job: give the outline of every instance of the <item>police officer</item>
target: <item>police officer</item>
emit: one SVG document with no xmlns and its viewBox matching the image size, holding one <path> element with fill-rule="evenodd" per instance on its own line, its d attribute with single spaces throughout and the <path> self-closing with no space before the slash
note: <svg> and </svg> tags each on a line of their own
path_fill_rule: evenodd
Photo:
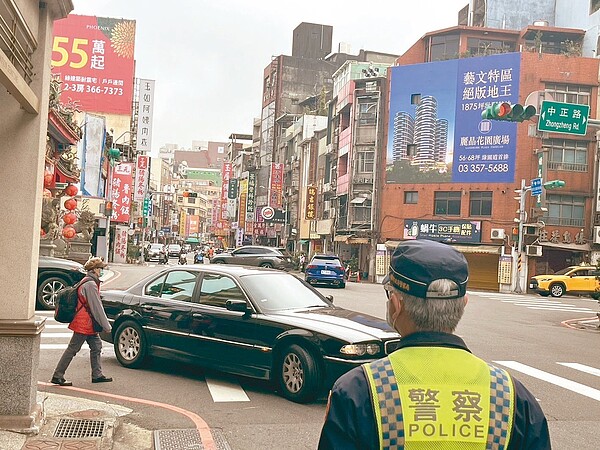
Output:
<svg viewBox="0 0 600 450">
<path fill-rule="evenodd" d="M 496 449 L 551 449 L 547 421 L 535 397 L 518 381 L 502 368 L 491 365 L 471 354 L 464 341 L 453 333 L 463 314 L 467 299 L 468 266 L 464 257 L 449 245 L 426 240 L 403 241 L 393 252 L 384 286 L 387 296 L 387 322 L 403 336 L 398 349 L 386 357 L 351 370 L 339 378 L 330 392 L 325 422 L 320 436 L 319 449 L 470 449 Z"/>
</svg>

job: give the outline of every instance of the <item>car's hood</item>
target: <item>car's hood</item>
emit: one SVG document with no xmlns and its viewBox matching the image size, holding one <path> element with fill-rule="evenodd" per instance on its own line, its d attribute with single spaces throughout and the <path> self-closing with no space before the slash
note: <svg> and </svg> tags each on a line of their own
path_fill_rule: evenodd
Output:
<svg viewBox="0 0 600 450">
<path fill-rule="evenodd" d="M 83 265 L 75 261 L 70 260 L 66 259 L 46 256 L 39 256 L 39 260 L 38 265 L 39 268 L 61 268 L 65 270 L 84 270 Z"/>
<path fill-rule="evenodd" d="M 341 308 L 314 308 L 316 309 L 304 310 L 284 311 L 266 314 L 266 317 L 276 321 L 280 318 L 288 324 L 331 335 L 352 342 L 358 342 L 376 339 L 387 339 L 399 337 L 398 333 L 389 326 L 386 321 L 366 314 Z"/>
</svg>

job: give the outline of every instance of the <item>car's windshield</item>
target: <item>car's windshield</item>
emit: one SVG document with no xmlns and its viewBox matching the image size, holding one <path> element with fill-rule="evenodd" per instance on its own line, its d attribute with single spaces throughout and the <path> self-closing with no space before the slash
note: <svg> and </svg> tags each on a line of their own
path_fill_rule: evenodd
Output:
<svg viewBox="0 0 600 450">
<path fill-rule="evenodd" d="M 162 249 L 163 245 L 161 244 L 152 244 L 151 247 L 153 249 Z"/>
<path fill-rule="evenodd" d="M 318 265 L 326 265 L 341 266 L 341 262 L 340 262 L 339 258 L 338 258 L 334 256 L 316 256 L 312 259 L 311 264 Z"/>
<path fill-rule="evenodd" d="M 311 308 L 320 307 L 329 307 L 329 305 L 319 294 L 307 287 L 295 276 L 288 274 L 271 274 L 244 275 L 243 280 L 244 287 L 260 309 L 266 313 L 271 313 L 286 310 Z"/>
<path fill-rule="evenodd" d="M 568 267 L 566 268 L 565 268 L 556 272 L 555 275 L 564 275 L 568 272 L 574 269 L 572 268 L 574 267 Z"/>
</svg>

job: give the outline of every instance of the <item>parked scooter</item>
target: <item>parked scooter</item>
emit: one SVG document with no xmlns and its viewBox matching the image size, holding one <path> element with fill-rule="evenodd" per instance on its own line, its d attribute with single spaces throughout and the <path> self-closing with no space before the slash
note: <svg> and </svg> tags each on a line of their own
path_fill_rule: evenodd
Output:
<svg viewBox="0 0 600 450">
<path fill-rule="evenodd" d="M 187 264 L 187 254 L 183 252 L 181 252 L 179 256 L 179 264 Z"/>
</svg>

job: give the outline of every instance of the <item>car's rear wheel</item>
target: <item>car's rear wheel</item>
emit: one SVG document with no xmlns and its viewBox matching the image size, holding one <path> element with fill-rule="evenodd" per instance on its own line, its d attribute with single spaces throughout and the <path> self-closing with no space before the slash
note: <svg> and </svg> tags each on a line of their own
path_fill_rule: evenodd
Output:
<svg viewBox="0 0 600 450">
<path fill-rule="evenodd" d="M 211 260 L 210 262 L 214 264 L 225 264 L 225 262 L 224 261 L 219 259 L 220 260 Z"/>
<path fill-rule="evenodd" d="M 147 348 L 146 339 L 143 331 L 137 323 L 132 321 L 126 321 L 120 324 L 114 336 L 114 346 L 115 354 L 120 364 L 129 368 L 137 368 L 143 365 L 146 359 L 147 353 Z"/>
<path fill-rule="evenodd" d="M 299 345 L 293 344 L 288 347 L 282 352 L 277 372 L 279 386 L 284 397 L 292 401 L 299 403 L 306 403 L 315 399 L 319 393 L 321 382 L 321 376 L 319 367 L 313 356 L 306 349 Z"/>
<path fill-rule="evenodd" d="M 65 288 L 68 284 L 64 278 L 54 276 L 47 278 L 40 283 L 37 293 L 37 298 L 40 308 L 47 310 L 52 310 L 55 308 L 56 298 L 56 294 L 61 290 Z"/>
<path fill-rule="evenodd" d="M 264 262 L 259 265 L 259 266 L 263 268 L 272 268 L 274 267 L 272 263 L 266 262 Z"/>
<path fill-rule="evenodd" d="M 564 294 L 565 290 L 564 286 L 561 284 L 554 284 L 550 286 L 550 294 L 554 297 L 560 297 Z"/>
</svg>

